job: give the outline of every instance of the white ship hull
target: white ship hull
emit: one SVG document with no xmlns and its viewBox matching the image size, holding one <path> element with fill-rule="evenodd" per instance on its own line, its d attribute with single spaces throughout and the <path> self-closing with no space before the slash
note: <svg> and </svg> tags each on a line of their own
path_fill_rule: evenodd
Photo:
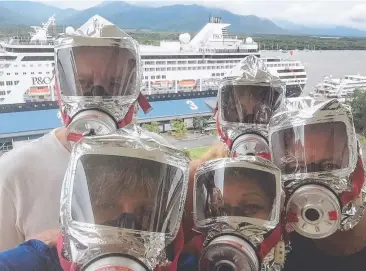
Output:
<svg viewBox="0 0 366 271">
<path fill-rule="evenodd" d="M 142 92 L 148 96 L 158 95 L 164 93 L 174 93 L 213 90 L 217 90 L 219 85 L 225 74 L 247 56 L 252 55 L 261 56 L 257 45 L 250 37 L 243 41 L 235 37 L 229 37 L 226 29 L 229 25 L 216 18 L 209 23 L 191 40 L 188 34 L 181 35 L 180 41 L 174 42 L 161 41 L 160 46 L 147 46 L 141 45 L 141 54 L 143 66 L 143 73 Z M 54 65 L 53 40 L 47 37 L 47 29 L 55 23 L 52 16 L 49 21 L 43 25 L 41 33 L 36 32 L 32 37 L 33 41 L 27 44 L 18 40 L 0 44 L 0 103 L 6 104 L 39 101 L 55 100 L 53 71 Z M 287 95 L 295 97 L 300 95 L 307 79 L 305 69 L 299 61 L 284 60 L 279 58 L 263 58 L 271 72 L 286 83 L 288 91 Z M 94 16 L 93 18 L 108 21 L 98 16 Z"/>
</svg>

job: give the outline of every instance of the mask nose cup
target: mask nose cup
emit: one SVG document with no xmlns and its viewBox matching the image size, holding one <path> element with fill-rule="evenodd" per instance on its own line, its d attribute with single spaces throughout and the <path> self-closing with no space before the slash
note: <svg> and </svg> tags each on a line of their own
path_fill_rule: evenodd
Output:
<svg viewBox="0 0 366 271">
<path fill-rule="evenodd" d="M 107 96 L 104 87 L 100 86 L 101 85 L 95 85 L 97 86 L 93 86 L 93 87 L 90 92 L 91 92 L 92 96 Z"/>
<path fill-rule="evenodd" d="M 118 225 L 120 228 L 135 229 L 136 229 L 135 216 L 131 213 L 123 213 L 120 217 L 118 221 Z"/>
<path fill-rule="evenodd" d="M 136 225 L 135 216 L 131 213 L 123 213 L 118 219 L 112 220 L 107 221 L 102 224 L 106 226 L 107 226 L 123 228 L 128 229 L 136 229 Z"/>
</svg>

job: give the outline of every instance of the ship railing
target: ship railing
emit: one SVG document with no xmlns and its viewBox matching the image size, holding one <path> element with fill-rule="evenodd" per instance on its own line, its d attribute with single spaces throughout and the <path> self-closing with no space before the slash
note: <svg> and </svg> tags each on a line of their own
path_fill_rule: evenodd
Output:
<svg viewBox="0 0 366 271">
<path fill-rule="evenodd" d="M 192 87 L 184 89 L 185 88 L 178 88 L 176 91 L 174 87 L 173 87 L 170 89 L 163 88 L 165 89 L 163 90 L 159 90 L 159 88 L 154 88 L 152 87 L 150 92 L 148 89 L 143 89 L 141 90 L 142 94 L 146 95 L 157 94 L 165 94 L 184 93 L 190 93 L 194 92 L 194 93 L 202 91 L 214 91 L 218 90 L 218 86 L 202 86 L 201 90 L 199 90 L 199 87 Z"/>
<path fill-rule="evenodd" d="M 238 36 L 229 35 L 224 37 L 227 39 L 231 39 L 238 40 Z"/>
<path fill-rule="evenodd" d="M 50 45 L 54 45 L 54 41 L 53 38 L 48 38 L 44 40 L 32 40 L 32 38 L 30 37 L 25 37 L 19 36 L 21 37 L 11 37 L 6 40 L 6 44 L 7 43 L 11 45 Z"/>
<path fill-rule="evenodd" d="M 12 45 L 38 45 L 36 46 L 42 45 L 46 46 L 47 45 L 51 46 L 54 45 L 54 41 L 32 41 L 30 40 L 26 41 L 12 40 L 7 44 Z"/>
<path fill-rule="evenodd" d="M 234 49 L 215 49 L 205 48 L 201 48 L 200 47 L 199 52 L 204 53 L 213 53 L 222 54 L 239 53 L 254 53 L 258 52 L 258 49 L 242 49 L 238 48 Z"/>
</svg>

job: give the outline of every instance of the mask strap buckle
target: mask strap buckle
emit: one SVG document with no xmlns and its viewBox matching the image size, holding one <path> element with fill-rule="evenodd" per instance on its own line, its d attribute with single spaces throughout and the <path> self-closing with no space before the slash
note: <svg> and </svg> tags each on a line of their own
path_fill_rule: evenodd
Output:
<svg viewBox="0 0 366 271">
<path fill-rule="evenodd" d="M 124 128 L 122 127 L 126 126 L 131 123 L 134 115 L 135 108 L 135 104 L 132 104 L 129 109 L 123 120 L 118 123 L 118 128 Z"/>
<path fill-rule="evenodd" d="M 362 160 L 359 156 L 356 166 L 355 170 L 352 174 L 350 178 L 351 178 L 351 183 L 352 187 L 351 191 L 347 191 L 343 192 L 340 196 L 340 199 L 343 205 L 345 205 L 352 201 L 358 196 L 360 195 L 363 186 L 365 181 L 365 172 L 364 165 Z"/>
<path fill-rule="evenodd" d="M 218 115 L 218 113 L 216 113 L 216 125 L 218 134 L 220 137 L 223 142 L 224 140 L 224 144 L 225 142 L 229 150 L 231 148 L 232 142 L 230 139 L 225 136 L 224 135 L 221 129 L 219 120 Z"/>
<path fill-rule="evenodd" d="M 67 139 L 68 141 L 77 142 L 83 138 L 84 136 L 81 134 L 73 133 L 69 133 L 67 137 Z"/>
<path fill-rule="evenodd" d="M 59 260 L 62 270 L 77 271 L 79 270 L 79 267 L 70 261 L 64 258 L 63 251 L 63 247 L 64 243 L 63 241 L 63 237 L 61 233 L 59 233 L 57 240 L 57 251 Z"/>
<path fill-rule="evenodd" d="M 145 114 L 149 113 L 152 109 L 152 107 L 146 98 L 142 93 L 140 93 L 137 99 L 138 102 L 141 108 L 144 112 Z"/>
<path fill-rule="evenodd" d="M 268 253 L 276 246 L 281 239 L 281 226 L 277 226 L 271 233 L 260 245 L 259 250 L 259 254 L 258 252 L 261 261 L 265 258 Z"/>
</svg>

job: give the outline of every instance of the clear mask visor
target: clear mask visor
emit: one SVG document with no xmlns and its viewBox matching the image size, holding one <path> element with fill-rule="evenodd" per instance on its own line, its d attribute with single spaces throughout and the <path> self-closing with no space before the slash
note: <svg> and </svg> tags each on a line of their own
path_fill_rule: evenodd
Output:
<svg viewBox="0 0 366 271">
<path fill-rule="evenodd" d="M 348 141 L 348 136 L 346 126 L 343 122 L 331 122 L 327 123 L 318 123 L 292 127 L 274 132 L 271 137 L 272 153 L 274 164 L 280 168 L 283 174 L 313 173 L 330 172 L 347 168 L 350 164 L 350 157 Z"/>
<path fill-rule="evenodd" d="M 228 166 L 205 171 L 196 178 L 196 196 L 195 200 L 197 221 L 206 225 L 214 223 L 221 218 L 229 218 L 239 224 L 244 224 L 257 221 L 260 225 L 267 221 L 275 221 L 277 217 L 276 206 L 279 202 L 279 198 L 280 180 L 276 178 L 276 175 L 268 171 L 264 171 L 243 166 L 237 165 Z"/>
<path fill-rule="evenodd" d="M 135 157 L 100 154 L 84 154 L 78 160 L 75 172 L 72 196 L 72 219 L 75 221 L 100 226 L 112 227 L 118 229 L 126 229 L 138 231 L 153 232 L 172 234 L 180 224 L 181 208 L 184 192 L 184 175 L 182 169 L 161 162 Z"/>
<path fill-rule="evenodd" d="M 84 46 L 64 48 L 57 50 L 57 68 L 60 86 L 61 94 L 67 96 L 109 97 L 114 96 L 121 97 L 134 94 L 138 91 L 137 86 L 137 62 L 135 53 L 128 49 L 115 46 Z"/>
<path fill-rule="evenodd" d="M 273 113 L 276 109 L 278 100 L 280 95 L 272 86 L 234 85 L 224 85 L 221 90 L 221 108 L 223 120 L 232 123 L 261 124 L 268 124 Z"/>
</svg>

